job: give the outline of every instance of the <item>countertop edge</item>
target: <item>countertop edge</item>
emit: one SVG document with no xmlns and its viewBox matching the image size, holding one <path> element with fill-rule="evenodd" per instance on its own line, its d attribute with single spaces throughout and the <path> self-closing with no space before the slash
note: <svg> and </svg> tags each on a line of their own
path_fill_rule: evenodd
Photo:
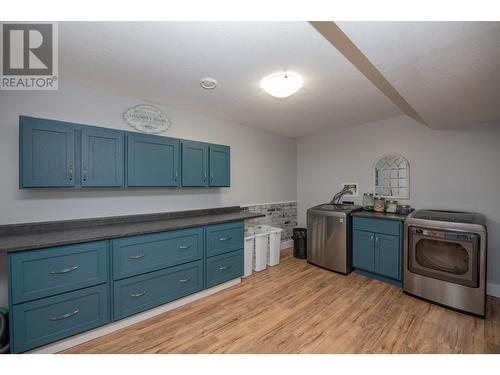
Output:
<svg viewBox="0 0 500 375">
<path fill-rule="evenodd" d="M 174 224 L 172 226 L 166 225 L 162 227 L 151 229 L 132 230 L 106 235 L 97 235 L 80 238 L 56 241 L 48 241 L 35 244 L 33 242 L 26 245 L 13 246 L 0 248 L 0 252 L 5 254 L 61 246 L 71 245 L 81 243 L 115 239 L 118 238 L 159 233 L 169 231 L 185 229 L 208 225 L 221 224 L 234 221 L 242 221 L 255 218 L 264 217 L 264 214 L 257 213 L 253 213 L 246 211 L 240 211 L 231 213 L 213 214 L 163 220 L 157 221 L 175 221 L 186 220 L 186 223 Z M 91 230 L 95 227 L 82 228 L 82 230 Z M 221 215 L 227 215 L 228 217 L 213 218 Z M 187 220 L 196 220 L 196 222 L 190 223 Z M 114 226 L 120 226 L 120 224 L 114 224 Z M 234 217 L 228 216 L 233 214 Z M 19 236 L 24 237 L 20 233 Z M 64 233 L 64 230 L 59 231 Z"/>
</svg>

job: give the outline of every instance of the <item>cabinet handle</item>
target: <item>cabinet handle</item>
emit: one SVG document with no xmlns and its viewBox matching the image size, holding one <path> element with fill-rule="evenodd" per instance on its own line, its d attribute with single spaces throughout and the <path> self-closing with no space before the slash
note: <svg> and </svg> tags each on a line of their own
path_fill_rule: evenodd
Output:
<svg viewBox="0 0 500 375">
<path fill-rule="evenodd" d="M 138 254 L 140 255 L 135 255 L 129 256 L 129 259 L 140 259 L 145 257 L 145 254 Z"/>
<path fill-rule="evenodd" d="M 372 247 L 374 247 L 374 235 L 371 235 L 371 239 Z"/>
<path fill-rule="evenodd" d="M 219 241 L 228 241 L 232 239 L 232 237 L 230 236 L 228 237 L 223 237 L 219 238 Z"/>
<path fill-rule="evenodd" d="M 136 298 L 144 296 L 147 292 L 145 290 L 141 292 L 136 294 L 130 294 L 130 297 Z"/>
<path fill-rule="evenodd" d="M 192 247 L 192 245 L 181 245 L 180 244 L 179 249 L 184 250 L 188 249 Z"/>
<path fill-rule="evenodd" d="M 214 175 L 215 174 L 211 173 L 211 181 L 215 180 L 214 179 Z"/>
<path fill-rule="evenodd" d="M 69 181 L 72 181 L 73 179 L 73 166 L 71 165 L 69 165 Z"/>
<path fill-rule="evenodd" d="M 177 181 L 178 177 L 178 171 L 175 171 L 174 178 L 175 181 Z"/>
<path fill-rule="evenodd" d="M 84 166 L 82 169 L 82 178 L 85 183 L 87 180 L 88 175 L 87 170 L 88 169 Z"/>
<path fill-rule="evenodd" d="M 60 316 L 52 317 L 48 318 L 52 321 L 56 321 L 66 319 L 72 316 L 76 315 L 80 312 L 79 309 L 76 309 L 75 311 L 65 314 L 64 314 Z"/>
<path fill-rule="evenodd" d="M 378 236 L 375 236 L 375 246 L 377 246 L 379 240 Z"/>
<path fill-rule="evenodd" d="M 222 270 L 230 269 L 232 267 L 230 266 L 220 266 L 222 267 L 219 267 L 219 270 L 223 271 Z"/>
<path fill-rule="evenodd" d="M 207 178 L 207 173 L 205 172 L 203 176 L 203 181 L 206 182 Z"/>
<path fill-rule="evenodd" d="M 73 266 L 75 267 L 70 267 L 65 269 L 59 270 L 53 270 L 48 273 L 51 275 L 63 274 L 68 273 L 76 270 L 80 267 L 78 266 Z"/>
<path fill-rule="evenodd" d="M 180 279 L 179 282 L 182 283 L 186 283 L 191 281 L 192 279 L 192 277 L 189 277 L 185 279 Z"/>
</svg>

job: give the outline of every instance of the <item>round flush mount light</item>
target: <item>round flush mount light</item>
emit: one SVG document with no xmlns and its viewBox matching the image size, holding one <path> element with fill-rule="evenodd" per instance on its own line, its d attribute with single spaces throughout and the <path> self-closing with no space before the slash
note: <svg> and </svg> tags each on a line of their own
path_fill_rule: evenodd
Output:
<svg viewBox="0 0 500 375">
<path fill-rule="evenodd" d="M 275 97 L 279 98 L 283 98 L 288 97 L 292 95 L 298 91 L 303 85 L 303 78 L 299 74 L 292 72 L 281 72 L 277 73 L 274 73 L 263 78 L 260 83 L 260 87 L 269 94 Z"/>
<path fill-rule="evenodd" d="M 215 89 L 217 86 L 217 82 L 215 79 L 207 77 L 208 78 L 203 78 L 200 80 L 200 84 L 202 88 L 207 89 Z"/>
</svg>

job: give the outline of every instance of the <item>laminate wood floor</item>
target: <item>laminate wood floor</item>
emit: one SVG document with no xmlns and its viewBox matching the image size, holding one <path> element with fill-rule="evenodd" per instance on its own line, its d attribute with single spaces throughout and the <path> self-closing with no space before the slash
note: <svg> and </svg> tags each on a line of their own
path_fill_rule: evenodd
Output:
<svg viewBox="0 0 500 375">
<path fill-rule="evenodd" d="M 102 337 L 69 349 L 64 353 L 500 353 L 500 299 L 487 297 L 487 316 L 484 320 L 440 307 L 404 294 L 401 289 L 354 273 L 344 276 L 319 268 L 297 259 L 288 250 L 282 253 L 281 264 L 242 280 L 241 284 L 219 293 Z"/>
</svg>

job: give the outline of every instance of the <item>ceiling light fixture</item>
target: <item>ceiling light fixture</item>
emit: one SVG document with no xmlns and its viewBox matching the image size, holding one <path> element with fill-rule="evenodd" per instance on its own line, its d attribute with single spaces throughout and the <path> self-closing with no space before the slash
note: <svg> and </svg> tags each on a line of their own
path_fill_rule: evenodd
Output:
<svg viewBox="0 0 500 375">
<path fill-rule="evenodd" d="M 263 78 L 260 83 L 260 87 L 269 94 L 275 97 L 282 98 L 288 97 L 292 95 L 298 91 L 303 85 L 303 78 L 299 74 L 292 72 L 280 72 L 278 73 L 274 73 Z"/>
<path fill-rule="evenodd" d="M 217 82 L 215 79 L 206 77 L 208 78 L 203 78 L 200 80 L 200 84 L 202 88 L 207 89 L 215 89 L 217 86 Z"/>
</svg>

